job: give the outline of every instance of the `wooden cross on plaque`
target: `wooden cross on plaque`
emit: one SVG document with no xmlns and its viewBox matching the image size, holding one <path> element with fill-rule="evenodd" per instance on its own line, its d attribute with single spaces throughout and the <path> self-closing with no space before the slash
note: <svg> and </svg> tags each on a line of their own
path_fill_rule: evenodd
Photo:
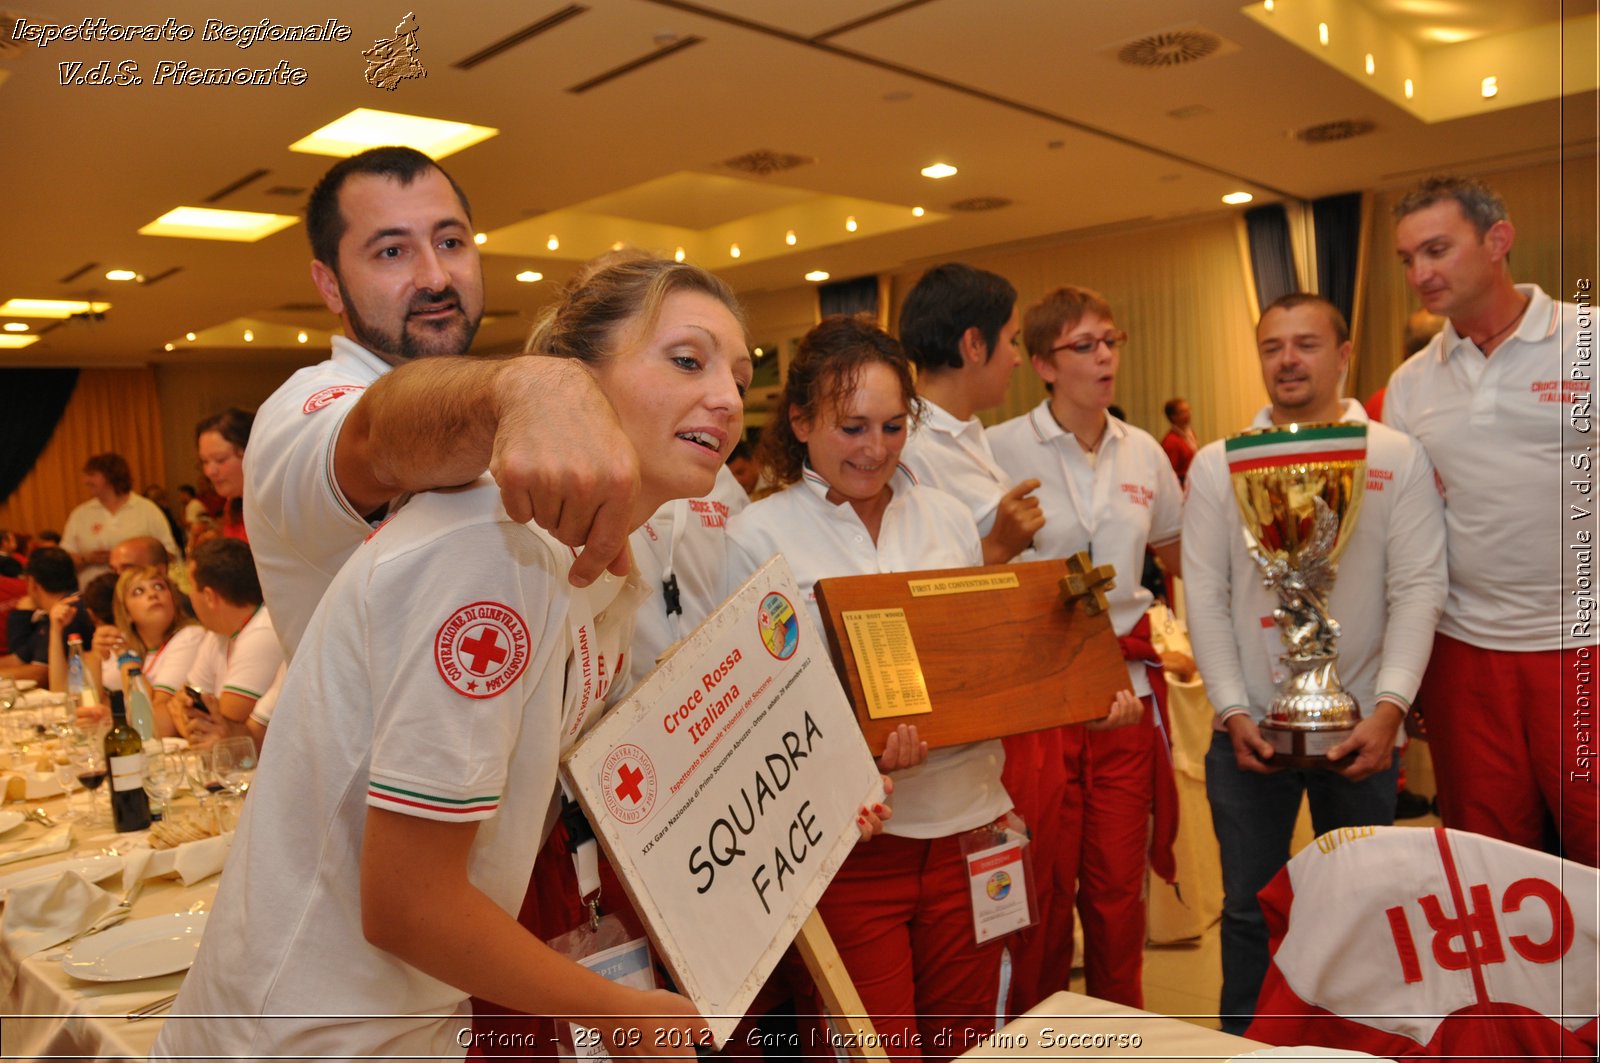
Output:
<svg viewBox="0 0 1600 1063">
<path fill-rule="evenodd" d="M 1115 587 L 1115 571 L 1113 566 L 1108 564 L 1093 567 L 1090 555 L 1084 551 L 1080 551 L 1066 559 L 1068 574 L 1059 581 L 1063 603 L 1070 609 L 1073 602 L 1084 599 L 1087 615 L 1098 615 L 1108 610 L 1107 592 Z"/>
</svg>

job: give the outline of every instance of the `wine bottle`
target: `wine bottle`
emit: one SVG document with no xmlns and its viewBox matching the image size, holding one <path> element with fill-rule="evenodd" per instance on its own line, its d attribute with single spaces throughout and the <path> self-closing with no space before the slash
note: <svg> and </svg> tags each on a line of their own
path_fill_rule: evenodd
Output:
<svg viewBox="0 0 1600 1063">
<path fill-rule="evenodd" d="M 139 664 L 130 664 L 124 673 L 124 685 L 128 722 L 139 735 L 142 741 L 149 741 L 155 737 L 155 725 L 153 707 L 153 694 Z"/>
<path fill-rule="evenodd" d="M 144 773 L 143 743 L 138 733 L 127 722 L 123 692 L 113 691 L 109 695 L 113 725 L 103 741 L 111 784 L 110 797 L 115 831 L 122 832 L 143 830 L 149 827 L 151 819 L 148 797 L 143 787 Z"/>
</svg>

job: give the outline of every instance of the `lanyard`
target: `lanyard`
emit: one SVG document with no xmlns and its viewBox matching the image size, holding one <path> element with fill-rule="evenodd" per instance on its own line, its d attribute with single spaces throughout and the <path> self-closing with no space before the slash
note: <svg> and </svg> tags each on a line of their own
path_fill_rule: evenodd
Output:
<svg viewBox="0 0 1600 1063">
<path fill-rule="evenodd" d="M 1088 539 L 1086 550 L 1094 561 L 1094 541 L 1100 510 L 1096 504 L 1104 500 L 1100 497 L 1109 481 L 1100 475 L 1102 464 L 1107 457 L 1103 450 L 1096 460 L 1090 463 L 1092 492 L 1089 506 L 1084 505 L 1078 485 L 1078 477 L 1069 460 L 1065 442 L 1069 438 L 1076 447 L 1076 437 L 1061 428 L 1062 442 L 1052 440 L 1041 430 L 1037 417 L 1041 409 L 1037 408 L 1029 414 L 1035 418 L 1034 427 L 1039 438 L 1056 449 L 1069 497 L 1079 524 L 1086 531 Z M 1106 448 L 1111 442 L 1108 437 L 1101 445 Z M 1105 430 L 1109 436 L 1109 422 Z M 1055 423 L 1053 413 L 1050 422 Z"/>
<path fill-rule="evenodd" d="M 652 554 L 660 564 L 663 604 L 674 641 L 682 637 L 682 607 L 679 586 L 674 570 L 675 554 L 686 532 L 689 519 L 689 504 L 687 499 L 678 499 L 673 502 L 668 519 L 670 524 L 667 541 L 664 547 L 654 525 L 655 518 L 645 524 L 645 540 Z"/>
</svg>

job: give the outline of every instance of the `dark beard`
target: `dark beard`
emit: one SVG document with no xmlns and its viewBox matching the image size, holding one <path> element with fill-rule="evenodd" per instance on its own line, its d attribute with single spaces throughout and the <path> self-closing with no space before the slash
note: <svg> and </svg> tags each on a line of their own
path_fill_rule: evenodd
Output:
<svg viewBox="0 0 1600 1063">
<path fill-rule="evenodd" d="M 440 355 L 462 355 L 469 350 L 481 322 L 481 316 L 474 321 L 467 318 L 458 292 L 452 287 L 436 292 L 418 293 L 398 334 L 388 331 L 364 318 L 341 279 L 339 288 L 354 340 L 395 366 L 422 357 Z M 410 326 L 409 312 L 446 302 L 455 302 L 457 317 L 434 324 L 421 324 L 415 332 Z"/>
</svg>

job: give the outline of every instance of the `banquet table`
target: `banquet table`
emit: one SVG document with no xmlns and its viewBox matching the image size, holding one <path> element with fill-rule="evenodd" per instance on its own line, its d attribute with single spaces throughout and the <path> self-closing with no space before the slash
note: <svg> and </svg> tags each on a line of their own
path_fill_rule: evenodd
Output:
<svg viewBox="0 0 1600 1063">
<path fill-rule="evenodd" d="M 48 948 L 20 960 L 7 941 L 0 941 L 0 1058 L 144 1059 L 148 1054 L 166 1014 L 131 1022 L 127 1014 L 177 991 L 185 975 L 177 973 L 128 981 L 90 982 L 71 977 L 58 963 L 63 947 Z M 131 910 L 128 922 L 192 910 L 210 911 L 220 877 L 213 875 L 187 886 L 173 877 L 149 878 Z M 74 856 L 88 856 L 113 848 L 124 855 L 144 838 L 141 833 L 117 834 L 108 826 L 86 828 L 74 821 L 71 845 L 67 851 L 0 865 L 0 878 Z M 0 855 L 38 840 L 45 828 L 32 822 L 0 835 Z M 4 806 L 16 810 L 40 807 L 57 818 L 66 808 L 65 798 L 59 796 Z M 98 885 L 120 898 L 127 886 L 120 871 Z M 191 797 L 175 802 L 175 811 L 193 806 Z M 74 801 L 81 808 L 81 792 Z"/>
</svg>

